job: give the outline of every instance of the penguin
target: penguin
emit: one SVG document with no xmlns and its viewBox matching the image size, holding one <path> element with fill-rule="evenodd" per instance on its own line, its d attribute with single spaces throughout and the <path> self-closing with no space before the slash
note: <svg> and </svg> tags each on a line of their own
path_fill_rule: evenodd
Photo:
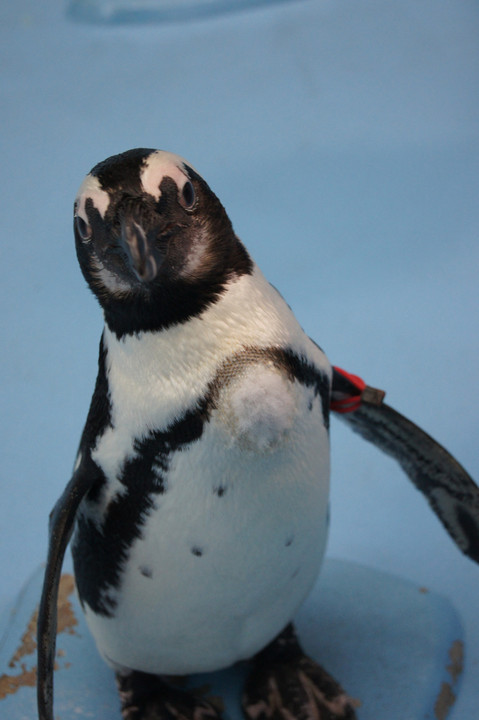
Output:
<svg viewBox="0 0 479 720">
<path fill-rule="evenodd" d="M 40 720 L 52 720 L 57 589 L 64 555 L 70 539 L 77 590 L 84 614 L 99 651 L 116 675 L 124 720 L 219 719 L 219 709 L 170 682 L 169 677 L 222 669 L 243 660 L 250 664 L 241 704 L 247 720 L 273 718 L 354 720 L 354 700 L 324 668 L 303 652 L 292 619 L 318 577 L 326 546 L 329 521 L 329 425 L 331 409 L 365 437 L 398 460 L 463 552 L 479 563 L 479 489 L 463 468 L 427 434 L 383 402 L 385 394 L 366 385 L 361 379 L 331 365 L 322 349 L 306 335 L 279 292 L 267 281 L 237 235 L 222 204 L 199 173 L 181 157 L 165 151 L 138 148 L 110 157 L 96 165 L 83 181 L 74 204 L 74 232 L 77 257 L 84 278 L 103 310 L 105 324 L 100 343 L 97 379 L 71 479 L 50 515 L 50 542 L 38 622 L 38 707 Z"/>
</svg>

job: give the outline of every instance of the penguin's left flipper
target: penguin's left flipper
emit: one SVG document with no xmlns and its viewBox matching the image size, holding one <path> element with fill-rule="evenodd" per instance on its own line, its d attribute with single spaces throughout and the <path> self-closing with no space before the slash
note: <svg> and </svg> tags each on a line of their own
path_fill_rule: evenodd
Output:
<svg viewBox="0 0 479 720">
<path fill-rule="evenodd" d="M 425 495 L 434 511 L 452 538 L 464 554 L 479 563 L 479 488 L 465 470 L 450 453 L 419 427 L 383 402 L 384 392 L 369 387 L 359 378 L 335 367 L 333 372 L 331 408 L 356 432 L 396 459 L 417 488 Z"/>
<path fill-rule="evenodd" d="M 71 536 L 78 507 L 87 493 L 98 479 L 97 475 L 82 465 L 73 473 L 73 476 L 51 512 L 49 523 L 49 546 L 43 586 L 38 615 L 37 634 L 37 699 L 39 720 L 53 720 L 53 674 L 55 658 L 57 619 L 57 599 L 63 561 L 66 549 Z"/>
<path fill-rule="evenodd" d="M 284 718 L 295 718 L 325 720 L 356 720 L 355 701 L 347 695 L 340 685 L 318 664 L 304 653 L 298 641 L 293 625 L 289 624 L 278 637 L 253 658 L 251 672 L 245 683 L 242 699 L 242 708 L 247 720 L 284 720 Z"/>
</svg>

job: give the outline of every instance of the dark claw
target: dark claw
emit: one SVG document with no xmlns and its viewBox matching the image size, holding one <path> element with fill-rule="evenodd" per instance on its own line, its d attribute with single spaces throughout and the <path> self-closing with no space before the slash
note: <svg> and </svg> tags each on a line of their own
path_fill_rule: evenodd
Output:
<svg viewBox="0 0 479 720">
<path fill-rule="evenodd" d="M 245 685 L 242 702 L 243 710 L 248 720 L 356 720 L 356 715 L 352 701 L 338 683 L 319 665 L 304 654 L 290 625 L 273 643 L 255 657 L 252 671 Z"/>
<path fill-rule="evenodd" d="M 116 678 L 120 696 L 123 720 L 220 720 L 221 716 L 211 704 L 202 698 L 196 697 L 194 694 L 172 686 L 157 676 L 133 671 L 126 675 L 117 674 Z"/>
</svg>

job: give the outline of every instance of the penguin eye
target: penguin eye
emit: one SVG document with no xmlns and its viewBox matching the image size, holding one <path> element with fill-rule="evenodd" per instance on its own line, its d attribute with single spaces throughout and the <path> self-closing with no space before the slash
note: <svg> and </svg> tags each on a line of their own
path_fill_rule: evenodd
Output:
<svg viewBox="0 0 479 720">
<path fill-rule="evenodd" d="M 191 209 L 194 205 L 196 200 L 196 196 L 193 184 L 187 179 L 181 191 L 179 200 L 181 205 L 186 209 Z"/>
<path fill-rule="evenodd" d="M 92 235 L 92 230 L 89 224 L 79 215 L 75 215 L 74 218 L 75 226 L 78 234 L 82 241 L 86 242 L 91 239 Z"/>
</svg>

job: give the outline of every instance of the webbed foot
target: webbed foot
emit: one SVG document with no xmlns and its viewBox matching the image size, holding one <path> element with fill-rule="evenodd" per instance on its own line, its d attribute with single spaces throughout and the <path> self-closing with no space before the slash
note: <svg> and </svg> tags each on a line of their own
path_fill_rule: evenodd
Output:
<svg viewBox="0 0 479 720">
<path fill-rule="evenodd" d="M 249 720 L 356 720 L 356 715 L 352 701 L 341 687 L 321 666 L 305 655 L 297 639 L 293 626 L 290 624 L 277 638 L 254 658 L 252 671 L 245 684 L 242 703 L 244 713 Z"/>
<path fill-rule="evenodd" d="M 139 672 L 133 671 L 127 674 L 117 674 L 116 678 L 120 696 L 123 720 L 221 720 L 221 715 L 210 703 L 194 694 L 173 686 L 164 681 L 161 677 Z"/>
</svg>

